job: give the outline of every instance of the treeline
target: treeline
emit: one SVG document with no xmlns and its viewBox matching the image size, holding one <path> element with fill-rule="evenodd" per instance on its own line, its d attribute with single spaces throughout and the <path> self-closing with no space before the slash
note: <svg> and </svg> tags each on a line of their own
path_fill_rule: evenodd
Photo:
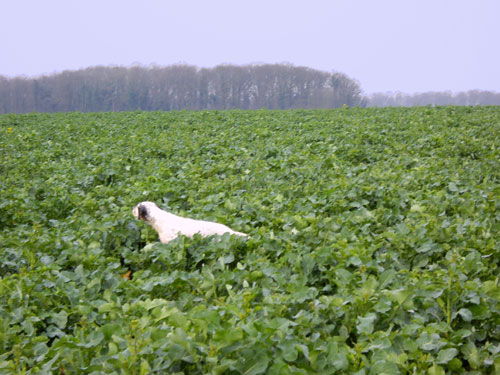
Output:
<svg viewBox="0 0 500 375">
<path fill-rule="evenodd" d="M 344 105 L 351 106 L 362 106 L 366 104 L 358 83 L 341 72 L 330 73 L 305 67 L 298 67 L 286 64 L 269 64 L 240 66 L 230 65 L 222 65 L 212 68 L 199 68 L 189 65 L 180 64 L 164 67 L 96 67 L 33 78 L 20 77 L 12 78 L 0 77 L 0 113 L 53 112 L 78 111 L 87 112 L 137 110 L 228 109 L 236 108 L 245 109 L 337 108 Z"/>
<path fill-rule="evenodd" d="M 225 109 L 250 109 L 337 108 L 344 105 L 381 107 L 394 106 L 457 105 L 500 105 L 500 93 L 476 90 L 453 94 L 449 92 L 431 92 L 415 94 L 393 93 L 378 93 L 364 97 L 358 82 L 339 72 L 330 73 L 305 67 L 297 67 L 289 64 L 231 65 L 220 65 L 214 68 L 198 68 L 191 65 L 180 64 L 164 67 L 105 67 L 101 66 L 32 78 L 23 77 L 9 78 L 0 76 L 0 113 L 55 112 L 77 111 L 86 112 L 140 110 Z"/>
<path fill-rule="evenodd" d="M 454 94 L 450 92 L 430 92 L 414 94 L 392 93 L 376 93 L 371 95 L 366 98 L 366 102 L 367 106 L 378 107 L 402 107 L 421 106 L 434 105 L 438 106 L 451 105 L 465 106 L 472 105 L 500 105 L 500 93 L 488 91 L 474 90 L 465 92 L 461 92 Z"/>
</svg>

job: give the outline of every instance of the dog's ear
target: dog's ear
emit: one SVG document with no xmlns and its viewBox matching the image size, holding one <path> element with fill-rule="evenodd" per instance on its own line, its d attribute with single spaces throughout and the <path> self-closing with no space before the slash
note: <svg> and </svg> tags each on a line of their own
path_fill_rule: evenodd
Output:
<svg viewBox="0 0 500 375">
<path fill-rule="evenodd" d="M 146 221 L 148 217 L 148 211 L 146 206 L 141 204 L 141 205 L 138 206 L 138 217 L 140 220 L 144 220 Z"/>
</svg>

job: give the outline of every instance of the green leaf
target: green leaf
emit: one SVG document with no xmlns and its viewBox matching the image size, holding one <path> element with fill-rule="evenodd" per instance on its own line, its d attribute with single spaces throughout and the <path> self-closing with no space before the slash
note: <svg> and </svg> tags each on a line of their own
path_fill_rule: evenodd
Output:
<svg viewBox="0 0 500 375">
<path fill-rule="evenodd" d="M 328 351 L 327 359 L 330 364 L 337 370 L 345 370 L 349 367 L 348 356 L 348 351 L 346 348 L 345 344 L 332 340 L 327 344 L 327 353 Z"/>
<path fill-rule="evenodd" d="M 397 273 L 396 272 L 396 271 L 390 269 L 385 271 L 380 275 L 379 282 L 379 287 L 380 289 L 384 289 L 389 285 L 391 284 Z"/>
<path fill-rule="evenodd" d="M 472 317 L 472 313 L 469 309 L 463 308 L 462 308 L 458 311 L 458 315 L 460 315 L 464 321 L 469 322 L 471 321 L 473 316 Z"/>
<path fill-rule="evenodd" d="M 109 302 L 105 303 L 102 303 L 99 307 L 98 309 L 99 313 L 103 313 L 110 312 L 115 307 L 115 303 L 113 302 Z"/>
<path fill-rule="evenodd" d="M 292 293 L 291 298 L 299 303 L 301 303 L 307 300 L 312 299 L 316 296 L 318 292 L 315 288 L 311 287 L 301 286 L 296 289 L 294 293 Z"/>
<path fill-rule="evenodd" d="M 55 369 L 54 363 L 59 359 L 61 353 L 57 353 L 52 359 L 43 364 L 42 368 L 42 372 L 50 373 L 52 372 L 50 371 Z"/>
<path fill-rule="evenodd" d="M 481 364 L 481 356 L 479 351 L 475 345 L 471 342 L 470 341 L 461 347 L 461 351 L 464 355 L 465 359 L 468 361 L 472 369 L 476 369 L 480 368 Z"/>
<path fill-rule="evenodd" d="M 387 293 L 387 297 L 392 301 L 403 307 L 403 308 L 407 310 L 412 309 L 414 308 L 413 299 L 413 292 L 414 291 L 400 288 L 398 289 L 394 289 Z"/>
<path fill-rule="evenodd" d="M 146 375 L 151 373 L 151 369 L 149 364 L 147 360 L 143 359 L 141 360 L 140 371 L 140 375 Z"/>
<path fill-rule="evenodd" d="M 425 212 L 425 207 L 421 205 L 417 204 L 411 205 L 410 212 L 416 212 L 420 213 Z"/>
<path fill-rule="evenodd" d="M 219 263 L 220 263 L 222 267 L 223 265 L 232 263 L 234 260 L 235 259 L 233 254 L 228 254 L 230 255 L 220 257 L 219 259 Z"/>
<path fill-rule="evenodd" d="M 87 336 L 83 342 L 78 344 L 78 346 L 86 348 L 90 348 L 95 347 L 101 343 L 104 338 L 104 334 L 102 332 L 98 331 L 93 331 Z"/>
<path fill-rule="evenodd" d="M 221 346 L 228 346 L 243 339 L 243 330 L 238 327 L 230 327 L 228 328 L 224 328 L 219 330 L 215 332 L 214 337 L 213 335 L 214 340 L 219 341 Z"/>
<path fill-rule="evenodd" d="M 483 266 L 480 253 L 476 251 L 471 251 L 465 258 L 464 264 L 465 270 L 469 273 L 473 273 L 481 271 L 481 270 Z"/>
<path fill-rule="evenodd" d="M 38 362 L 42 362 L 45 358 L 50 349 L 48 347 L 45 342 L 41 342 L 36 344 L 33 350 L 34 351 L 33 353 L 35 357 L 35 361 Z"/>
<path fill-rule="evenodd" d="M 400 223 L 396 225 L 396 228 L 399 234 L 406 235 L 410 233 L 410 230 L 407 225 L 403 223 Z"/>
<path fill-rule="evenodd" d="M 61 310 L 60 312 L 52 314 L 52 320 L 60 329 L 64 329 L 66 326 L 68 319 L 68 314 L 65 310 Z"/>
<path fill-rule="evenodd" d="M 15 366 L 13 361 L 12 360 L 6 361 L 7 360 L 4 360 L 0 361 L 0 370 L 11 370 L 15 369 Z M 8 374 L 10 372 L 5 372 L 5 374 Z"/>
<path fill-rule="evenodd" d="M 143 302 L 143 306 L 148 310 L 150 310 L 160 306 L 165 306 L 163 305 L 168 304 L 168 301 L 164 299 L 160 298 L 155 298 L 157 299 L 148 299 Z"/>
<path fill-rule="evenodd" d="M 352 273 L 345 269 L 341 268 L 340 268 L 336 270 L 336 273 L 339 280 L 345 283 L 349 282 L 350 281 L 352 277 Z"/>
<path fill-rule="evenodd" d="M 429 334 L 428 332 L 423 332 L 419 337 L 417 340 L 417 344 L 418 344 L 420 348 L 426 351 L 430 351 L 439 349 L 446 344 L 444 341 L 442 341 L 440 336 L 436 333 Z"/>
<path fill-rule="evenodd" d="M 356 327 L 357 329 L 359 334 L 364 334 L 368 335 L 372 333 L 373 333 L 374 328 L 374 324 L 377 318 L 377 315 L 373 313 L 369 313 L 371 314 L 368 314 L 364 317 L 358 317 L 358 323 Z"/>
<path fill-rule="evenodd" d="M 291 362 L 295 361 L 298 357 L 298 352 L 297 347 L 294 341 L 287 341 L 279 345 L 279 347 L 282 351 L 283 353 L 283 357 L 286 361 Z"/>
<path fill-rule="evenodd" d="M 257 354 L 245 361 L 244 369 L 242 373 L 245 375 L 256 375 L 265 373 L 269 363 L 269 358 L 262 353 Z"/>
<path fill-rule="evenodd" d="M 428 374 L 431 375 L 445 375 L 445 373 L 444 369 L 440 366 L 436 365 L 438 364 L 433 364 L 433 366 L 428 369 Z"/>
<path fill-rule="evenodd" d="M 122 331 L 122 326 L 116 323 L 110 323 L 103 325 L 100 329 L 100 331 L 104 334 L 105 338 L 105 339 L 109 340 L 113 335 L 120 334 Z"/>
<path fill-rule="evenodd" d="M 398 367 L 395 363 L 385 360 L 375 362 L 371 367 L 370 370 L 370 374 L 377 375 L 396 375 L 400 374 Z"/>
<path fill-rule="evenodd" d="M 173 325 L 174 327 L 178 327 L 184 330 L 186 330 L 188 325 L 188 321 L 184 314 L 182 312 L 176 311 L 178 312 L 173 312 L 169 317 L 169 323 Z"/>
<path fill-rule="evenodd" d="M 454 348 L 448 348 L 450 349 L 446 349 L 440 350 L 436 359 L 436 363 L 441 364 L 445 364 L 452 360 L 458 353 L 458 350 Z"/>
<path fill-rule="evenodd" d="M 392 302 L 385 297 L 381 297 L 374 306 L 374 310 L 379 313 L 386 313 L 392 310 Z"/>
<path fill-rule="evenodd" d="M 436 245 L 432 242 L 426 242 L 418 248 L 416 250 L 417 253 L 426 253 L 436 248 Z"/>
<path fill-rule="evenodd" d="M 481 290 L 486 294 L 491 297 L 497 299 L 497 301 L 500 301 L 500 288 L 498 284 L 498 280 L 488 280 L 484 282 L 483 282 L 481 286 Z"/>
</svg>

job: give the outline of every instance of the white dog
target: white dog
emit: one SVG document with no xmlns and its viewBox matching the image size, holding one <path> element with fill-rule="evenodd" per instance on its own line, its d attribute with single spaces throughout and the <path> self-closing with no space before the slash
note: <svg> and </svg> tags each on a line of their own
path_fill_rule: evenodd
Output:
<svg viewBox="0 0 500 375">
<path fill-rule="evenodd" d="M 196 234 L 200 234 L 201 236 L 220 235 L 228 233 L 240 236 L 248 236 L 247 234 L 234 231 L 225 225 L 218 223 L 181 217 L 167 212 L 161 209 L 154 202 L 142 202 L 133 208 L 132 213 L 135 218 L 144 221 L 153 227 L 158 234 L 159 238 L 162 243 L 167 243 L 175 239 L 180 235 L 191 237 Z"/>
</svg>

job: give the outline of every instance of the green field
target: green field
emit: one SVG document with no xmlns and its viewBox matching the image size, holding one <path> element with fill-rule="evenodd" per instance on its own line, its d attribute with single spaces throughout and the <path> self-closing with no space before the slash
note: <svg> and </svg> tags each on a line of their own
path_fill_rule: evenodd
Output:
<svg viewBox="0 0 500 375">
<path fill-rule="evenodd" d="M 269 111 L 150 112 L 0 115 L 0 374 L 330 374 L 500 374 L 500 107 L 431 107 L 426 108 Z M 132 218 L 131 207 L 147 199 L 176 214 L 220 222 L 252 236 L 248 239 L 227 236 L 193 239 L 182 237 L 164 246 L 152 228 Z"/>
</svg>

